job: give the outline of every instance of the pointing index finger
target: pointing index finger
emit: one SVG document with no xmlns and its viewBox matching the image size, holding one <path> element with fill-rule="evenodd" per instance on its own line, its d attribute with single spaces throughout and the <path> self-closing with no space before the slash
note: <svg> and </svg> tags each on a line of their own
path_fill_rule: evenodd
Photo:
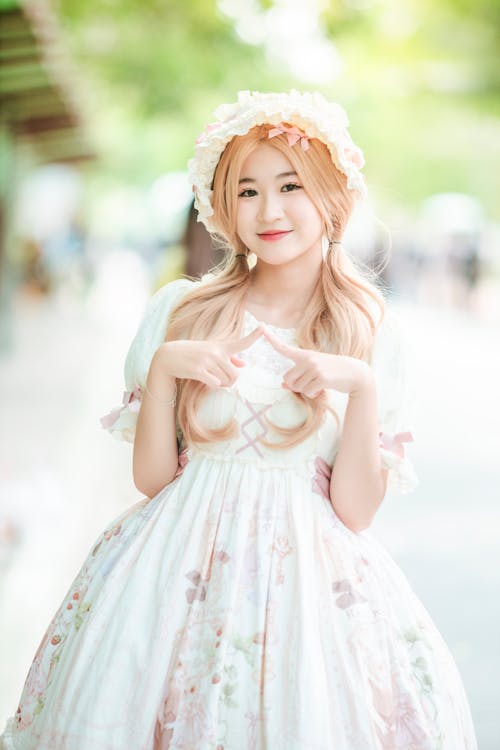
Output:
<svg viewBox="0 0 500 750">
<path fill-rule="evenodd" d="M 297 347 L 287 344 L 279 339 L 275 334 L 265 327 L 263 332 L 265 337 L 271 344 L 275 349 L 288 358 L 295 361 L 297 357 Z"/>
<path fill-rule="evenodd" d="M 242 338 L 230 343 L 230 350 L 236 353 L 244 350 L 252 345 L 264 332 L 262 325 L 257 326 L 253 331 Z"/>
</svg>

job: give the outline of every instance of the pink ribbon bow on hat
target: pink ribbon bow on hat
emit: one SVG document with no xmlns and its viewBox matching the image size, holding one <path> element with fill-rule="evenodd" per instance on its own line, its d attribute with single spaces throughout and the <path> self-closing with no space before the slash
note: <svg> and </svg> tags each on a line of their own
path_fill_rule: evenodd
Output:
<svg viewBox="0 0 500 750">
<path fill-rule="evenodd" d="M 405 458 L 405 450 L 402 442 L 413 442 L 414 438 L 411 432 L 405 432 L 393 433 L 395 434 L 380 432 L 379 435 L 379 446 L 394 453 L 401 458 Z"/>
<path fill-rule="evenodd" d="M 310 148 L 308 136 L 296 126 L 287 126 L 283 123 L 280 123 L 269 131 L 268 136 L 269 139 L 282 133 L 286 133 L 289 146 L 295 145 L 300 139 L 300 143 L 303 150 L 306 151 Z"/>
</svg>

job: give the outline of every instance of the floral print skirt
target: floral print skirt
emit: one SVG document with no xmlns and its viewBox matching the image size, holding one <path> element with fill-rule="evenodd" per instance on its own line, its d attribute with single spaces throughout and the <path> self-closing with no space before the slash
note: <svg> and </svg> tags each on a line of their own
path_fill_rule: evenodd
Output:
<svg viewBox="0 0 500 750">
<path fill-rule="evenodd" d="M 93 545 L 47 630 L 34 657 L 18 707 L 0 739 L 2 750 L 477 750 L 470 711 L 460 675 L 445 643 L 399 567 L 369 531 L 351 533 L 336 515 L 329 500 L 323 465 L 309 479 L 291 467 L 258 469 L 253 465 L 194 455 L 175 479 L 152 499 L 139 502 L 110 523 Z"/>
</svg>

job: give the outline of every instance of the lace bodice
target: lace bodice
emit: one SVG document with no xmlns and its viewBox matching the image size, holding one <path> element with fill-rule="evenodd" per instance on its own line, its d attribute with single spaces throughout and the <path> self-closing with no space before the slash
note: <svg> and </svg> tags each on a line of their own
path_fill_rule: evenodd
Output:
<svg viewBox="0 0 500 750">
<path fill-rule="evenodd" d="M 238 424 L 238 435 L 232 439 L 188 447 L 189 451 L 222 460 L 255 463 L 260 469 L 281 467 L 309 471 L 318 457 L 332 467 L 340 444 L 344 416 L 348 398 L 346 394 L 331 389 L 327 392 L 328 400 L 338 418 L 328 411 L 319 430 L 297 445 L 286 449 L 267 448 L 259 442 L 259 435 L 271 442 L 281 442 L 282 437 L 270 426 L 293 427 L 303 423 L 306 409 L 292 394 L 281 386 L 284 373 L 293 366 L 293 362 L 277 351 L 264 337 L 260 337 L 239 355 L 246 364 L 240 370 L 237 381 L 230 387 L 211 390 L 202 402 L 198 416 L 201 423 L 210 427 L 221 427 L 233 418 Z M 401 450 L 401 442 L 393 439 L 408 429 L 405 414 L 407 391 L 399 338 L 395 321 L 389 319 L 375 344 L 371 363 L 376 376 L 380 422 L 382 464 L 389 469 L 389 486 L 400 492 L 406 492 L 416 487 L 417 481 L 411 462 Z M 127 355 L 125 366 L 126 390 L 122 405 L 103 418 L 103 425 L 117 438 L 132 442 L 143 388 L 153 353 L 163 340 L 170 311 L 196 282 L 181 279 L 166 285 L 152 297 Z M 291 344 L 296 343 L 296 329 L 265 325 L 283 340 Z M 242 335 L 250 333 L 261 322 L 246 309 Z M 187 448 L 179 432 L 180 449 Z"/>
<path fill-rule="evenodd" d="M 238 355 L 246 364 L 240 369 L 237 381 L 229 387 L 212 390 L 203 403 L 198 416 L 203 425 L 219 428 L 233 418 L 239 425 L 239 434 L 230 440 L 216 442 L 192 448 L 191 453 L 202 453 L 208 456 L 257 464 L 259 468 L 274 467 L 301 469 L 309 473 L 318 456 L 331 466 L 336 452 L 339 434 L 336 422 L 331 418 L 324 423 L 320 429 L 301 443 L 285 449 L 270 448 L 262 445 L 258 438 L 263 437 L 272 443 L 281 443 L 282 437 L 271 425 L 290 428 L 301 425 L 307 412 L 290 391 L 282 388 L 283 375 L 293 366 L 293 361 L 279 353 L 265 338 L 261 337 Z M 295 343 L 295 329 L 278 327 L 266 324 L 280 338 L 290 344 Z M 347 397 L 343 394 L 332 391 L 329 398 L 342 418 L 345 409 Z M 247 335 L 258 326 L 259 322 L 249 311 L 245 311 L 243 335 Z"/>
<path fill-rule="evenodd" d="M 293 366 L 293 361 L 285 357 L 273 348 L 264 337 L 260 337 L 251 347 L 239 353 L 239 357 L 247 364 L 240 370 L 238 380 L 233 387 L 250 400 L 254 400 L 261 403 L 271 403 L 282 398 L 287 393 L 281 386 L 283 374 Z M 283 341 L 290 344 L 296 344 L 296 328 L 280 328 L 266 323 L 267 328 L 276 334 Z M 242 335 L 244 336 L 252 332 L 261 322 L 246 309 Z"/>
</svg>

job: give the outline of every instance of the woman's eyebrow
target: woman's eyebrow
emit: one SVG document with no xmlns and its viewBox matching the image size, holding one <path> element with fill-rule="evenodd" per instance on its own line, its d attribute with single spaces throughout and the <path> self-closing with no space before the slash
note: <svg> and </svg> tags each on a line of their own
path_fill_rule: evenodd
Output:
<svg viewBox="0 0 500 750">
<path fill-rule="evenodd" d="M 294 176 L 298 176 L 296 172 L 294 171 L 290 171 L 288 172 L 284 172 L 277 175 L 275 179 L 279 179 L 285 177 Z M 241 179 L 240 179 L 238 184 L 249 183 L 253 183 L 257 181 L 253 178 L 249 177 L 245 177 Z"/>
</svg>

